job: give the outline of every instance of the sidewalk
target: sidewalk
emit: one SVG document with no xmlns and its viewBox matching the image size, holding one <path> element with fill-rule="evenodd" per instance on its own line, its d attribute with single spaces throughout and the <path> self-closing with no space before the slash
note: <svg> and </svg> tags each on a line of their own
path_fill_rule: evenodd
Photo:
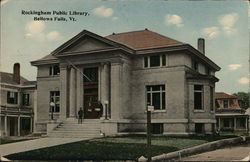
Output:
<svg viewBox="0 0 250 162">
<path fill-rule="evenodd" d="M 20 142 L 13 143 L 0 145 L 0 156 L 5 156 L 11 154 L 37 149 L 54 146 L 63 144 L 75 142 L 85 140 L 87 140 L 87 138 L 57 138 L 45 137 L 47 138 L 43 138 L 31 140 Z"/>
<path fill-rule="evenodd" d="M 250 159 L 250 144 L 246 144 L 244 145 L 234 146 L 220 149 L 203 153 L 187 157 L 181 159 L 181 161 L 249 161 Z"/>
</svg>

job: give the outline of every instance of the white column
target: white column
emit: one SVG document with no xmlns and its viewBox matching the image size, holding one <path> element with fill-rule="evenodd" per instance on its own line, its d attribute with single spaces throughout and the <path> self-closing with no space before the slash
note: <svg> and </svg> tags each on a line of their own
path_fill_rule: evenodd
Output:
<svg viewBox="0 0 250 162">
<path fill-rule="evenodd" d="M 67 115 L 68 101 L 68 85 L 67 80 L 68 82 L 68 74 L 67 67 L 65 66 L 60 68 L 60 119 L 62 120 L 66 119 Z"/>
<path fill-rule="evenodd" d="M 120 63 L 112 63 L 110 68 L 111 72 L 111 79 L 110 83 L 111 87 L 111 106 L 110 104 L 111 108 L 111 118 L 114 119 L 119 119 L 120 117 L 121 102 L 122 96 L 121 97 L 122 91 L 122 86 L 121 88 L 122 82 L 122 77 L 121 73 L 122 69 L 122 64 Z"/>
<path fill-rule="evenodd" d="M 77 104 L 76 109 L 76 113 L 79 111 L 80 107 L 83 107 L 83 76 L 80 71 L 77 70 L 76 73 L 76 88 L 77 86 L 76 91 L 76 95 L 77 93 L 76 98 L 77 102 L 76 102 Z M 81 70 L 80 68 L 79 70 Z"/>
<path fill-rule="evenodd" d="M 75 78 L 76 70 L 72 67 L 71 66 L 70 75 L 70 117 L 75 117 L 76 115 L 76 76 Z"/>
<path fill-rule="evenodd" d="M 4 119 L 4 128 L 5 136 L 8 136 L 7 127 L 7 114 Z"/>
<path fill-rule="evenodd" d="M 110 104 L 109 99 L 110 91 L 109 93 L 110 89 L 109 86 L 110 82 L 109 80 L 110 76 L 108 75 L 110 75 L 109 71 L 110 71 L 109 65 L 108 63 L 104 63 L 103 66 L 103 68 L 101 72 L 101 79 L 102 77 L 101 82 L 101 98 L 103 106 L 103 112 L 102 117 L 105 117 L 105 112 L 107 111 L 109 110 L 107 110 Z M 107 103 L 108 101 L 108 105 Z M 107 108 L 106 106 L 107 104 Z"/>
<path fill-rule="evenodd" d="M 20 124 L 21 124 L 20 120 L 20 116 L 18 116 L 17 129 L 17 135 L 20 136 Z"/>
</svg>

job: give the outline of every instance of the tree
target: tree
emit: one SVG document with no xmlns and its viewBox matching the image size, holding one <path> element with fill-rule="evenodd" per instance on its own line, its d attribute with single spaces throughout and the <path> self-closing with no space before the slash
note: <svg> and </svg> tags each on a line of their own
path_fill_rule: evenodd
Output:
<svg viewBox="0 0 250 162">
<path fill-rule="evenodd" d="M 244 109 L 250 108 L 249 107 L 250 93 L 248 92 L 249 93 L 243 92 L 239 92 L 232 94 L 236 96 L 237 96 L 237 97 L 239 101 L 240 107 Z"/>
</svg>

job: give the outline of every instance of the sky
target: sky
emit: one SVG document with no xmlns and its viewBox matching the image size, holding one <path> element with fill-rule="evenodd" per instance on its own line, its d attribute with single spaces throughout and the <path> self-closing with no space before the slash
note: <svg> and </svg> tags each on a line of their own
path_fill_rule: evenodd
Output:
<svg viewBox="0 0 250 162">
<path fill-rule="evenodd" d="M 41 58 L 47 55 L 59 46 L 80 32 L 85 29 L 102 36 L 106 36 L 115 33 L 119 33 L 131 31 L 142 30 L 146 28 L 150 30 L 177 40 L 191 45 L 196 48 L 198 38 L 205 38 L 206 42 L 206 56 L 215 62 L 221 69 L 215 76 L 221 80 L 216 85 L 216 92 L 236 93 L 240 91 L 249 92 L 249 54 L 248 3 L 243 1 L 160 1 L 142 1 L 136 0 L 111 1 L 63 0 L 3 0 L 1 3 L 1 55 L 0 70 L 6 72 L 12 72 L 13 64 L 18 61 L 21 65 L 21 75 L 30 80 L 36 80 L 37 71 L 36 67 L 31 66 L 30 62 Z M 51 12 L 51 15 L 36 15 L 22 14 L 23 11 L 27 12 L 32 11 L 36 11 Z M 34 21 L 34 17 L 39 17 L 52 18 L 54 21 Z M 70 15 L 68 11 L 87 12 L 87 15 Z M 61 11 L 65 11 L 68 15 L 52 15 L 53 11 L 57 12 Z M 64 17 L 68 21 L 56 21 L 53 17 Z M 72 17 L 77 21 L 71 21 L 68 17 Z"/>
</svg>

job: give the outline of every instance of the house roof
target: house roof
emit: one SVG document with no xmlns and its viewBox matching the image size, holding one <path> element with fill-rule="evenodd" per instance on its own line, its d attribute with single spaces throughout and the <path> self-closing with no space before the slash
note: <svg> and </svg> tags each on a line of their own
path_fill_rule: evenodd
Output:
<svg viewBox="0 0 250 162">
<path fill-rule="evenodd" d="M 0 83 L 5 83 L 17 85 L 19 84 L 17 83 L 13 80 L 13 74 L 11 73 L 4 72 L 0 72 Z M 21 76 L 20 79 L 20 84 L 24 84 L 25 83 L 29 81 L 25 78 Z"/>
<path fill-rule="evenodd" d="M 216 95 L 216 99 L 237 99 L 237 97 L 233 95 L 228 94 L 223 92 L 217 92 Z"/>
<path fill-rule="evenodd" d="M 120 33 L 116 34 L 114 33 L 111 35 L 104 37 L 110 40 L 114 41 L 127 46 L 135 50 L 139 50 L 157 48 L 175 46 L 182 45 L 185 43 L 180 42 L 170 38 L 151 31 L 147 29 L 144 29 L 146 30 L 128 32 L 124 33 Z"/>
</svg>

